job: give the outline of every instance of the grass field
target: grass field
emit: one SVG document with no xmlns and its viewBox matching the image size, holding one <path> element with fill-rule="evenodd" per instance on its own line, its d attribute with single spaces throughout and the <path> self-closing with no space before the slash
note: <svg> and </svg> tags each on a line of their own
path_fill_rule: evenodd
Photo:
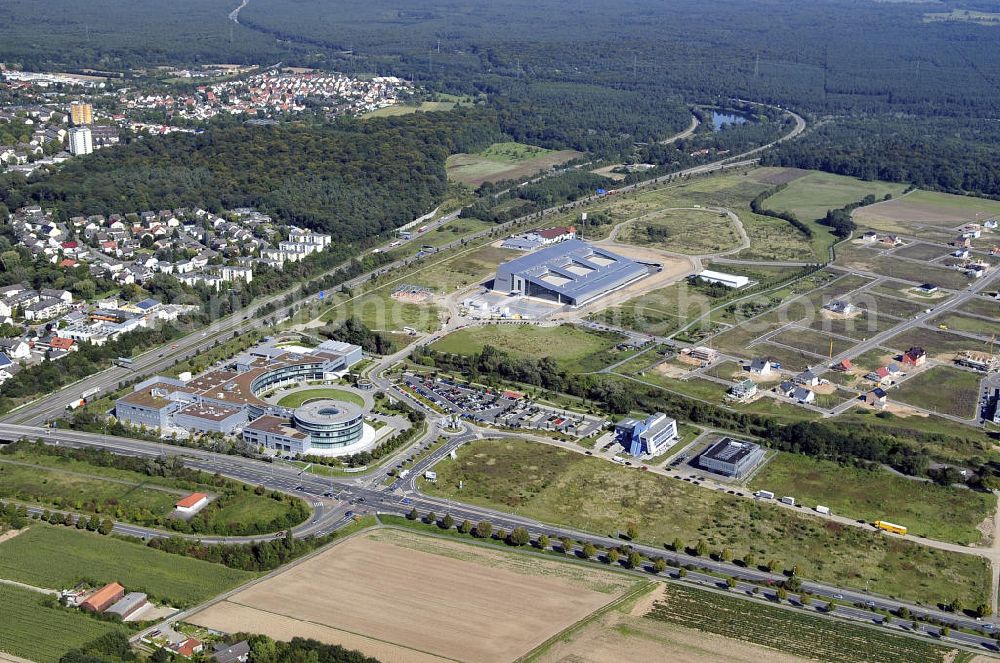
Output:
<svg viewBox="0 0 1000 663">
<path fill-rule="evenodd" d="M 976 373 L 947 366 L 935 366 L 905 381 L 897 388 L 889 392 L 890 399 L 942 413 L 967 418 L 974 418 L 979 397 L 979 387 L 982 376 Z"/>
<path fill-rule="evenodd" d="M 47 454 L 38 451 L 30 445 L 21 444 L 13 452 L 7 447 L 0 456 L 0 496 L 52 508 L 99 515 L 121 521 L 170 529 L 175 502 L 194 491 L 206 492 L 217 497 L 197 516 L 198 532 L 226 534 L 241 530 L 231 528 L 249 525 L 263 526 L 288 517 L 295 501 L 288 499 L 276 500 L 267 495 L 258 495 L 235 482 L 229 482 L 227 487 L 213 484 L 209 474 L 199 474 L 201 482 L 165 476 L 150 476 L 143 472 L 104 466 L 68 457 Z"/>
<path fill-rule="evenodd" d="M 3 606 L 3 617 L 0 621 L 0 651 L 41 663 L 56 663 L 69 650 L 83 645 L 105 634 L 122 628 L 77 610 L 53 605 L 54 598 L 16 587 L 0 584 L 0 602 Z"/>
<path fill-rule="evenodd" d="M 140 591 L 178 607 L 194 605 L 253 578 L 254 574 L 191 558 L 166 553 L 137 544 L 61 526 L 51 526 L 39 523 L 33 525 L 25 532 L 0 544 L 0 577 L 45 588 L 56 589 L 71 587 L 82 580 L 100 584 L 116 581 L 124 585 L 128 591 Z"/>
<path fill-rule="evenodd" d="M 815 238 L 811 240 L 782 219 L 755 214 L 748 209 L 741 208 L 736 211 L 750 240 L 750 247 L 732 256 L 744 260 L 807 261 L 825 260 L 828 232 L 816 233 Z"/>
<path fill-rule="evenodd" d="M 632 330 L 659 335 L 666 335 L 677 330 L 691 320 L 709 313 L 715 300 L 703 292 L 682 281 L 663 288 L 652 291 L 631 299 L 621 305 L 604 309 L 591 315 L 592 319 Z M 711 318 L 706 318 L 706 325 L 711 325 Z"/>
<path fill-rule="evenodd" d="M 852 343 L 843 339 L 816 331 L 793 327 L 771 337 L 772 343 L 786 345 L 804 352 L 826 357 L 839 354 L 851 348 Z"/>
<path fill-rule="evenodd" d="M 471 327 L 453 332 L 433 343 L 430 348 L 441 352 L 470 355 L 481 352 L 484 346 L 489 345 L 510 354 L 536 358 L 549 357 L 563 364 L 572 364 L 578 367 L 589 358 L 602 355 L 622 341 L 622 337 L 616 334 L 595 332 L 571 325 L 562 325 L 555 327 L 541 327 L 533 325 L 485 325 L 477 327 Z"/>
<path fill-rule="evenodd" d="M 994 337 L 1000 334 L 1000 312 L 997 312 L 995 316 L 991 319 L 986 319 L 982 317 L 969 316 L 958 313 L 948 313 L 943 316 L 936 317 L 931 321 L 936 324 L 943 324 L 950 330 L 957 330 L 982 335 L 985 337 Z"/>
<path fill-rule="evenodd" d="M 868 182 L 849 177 L 820 172 L 811 172 L 806 175 L 789 182 L 787 188 L 764 200 L 764 206 L 769 209 L 790 212 L 802 221 L 807 222 L 823 218 L 828 210 L 842 207 L 847 204 L 859 201 L 869 194 L 873 194 L 880 200 L 888 193 L 897 198 L 905 189 L 906 185 L 878 181 Z"/>
<path fill-rule="evenodd" d="M 330 399 L 348 402 L 363 408 L 365 403 L 363 398 L 357 394 L 343 389 L 329 388 L 324 387 L 295 392 L 285 396 L 279 400 L 278 404 L 285 407 L 289 407 L 293 408 L 301 406 L 306 401 L 318 399 Z"/>
<path fill-rule="evenodd" d="M 700 209 L 667 209 L 654 212 L 623 225 L 618 233 L 617 238 L 620 242 L 650 247 L 687 254 L 704 254 L 717 253 L 733 249 L 739 246 L 740 238 L 734 223 L 726 214 Z"/>
<path fill-rule="evenodd" d="M 830 620 L 798 610 L 792 611 L 760 603 L 751 604 L 739 597 L 681 586 L 669 585 L 664 598 L 656 603 L 646 618 L 700 630 L 769 647 L 812 660 L 833 661 L 840 663 L 928 663 L 949 661 L 949 649 L 929 642 L 893 634 L 860 625 Z"/>
<path fill-rule="evenodd" d="M 334 323 L 343 321 L 351 317 L 356 317 L 369 328 L 377 330 L 401 330 L 405 327 L 411 327 L 420 331 L 429 332 L 437 330 L 440 326 L 439 308 L 431 303 L 418 304 L 397 301 L 391 297 L 392 286 L 359 297 L 330 309 L 321 317 L 324 321 Z"/>
<path fill-rule="evenodd" d="M 906 232 L 910 234 L 919 234 L 919 226 L 930 226 L 944 229 L 975 220 L 978 213 L 981 220 L 987 217 L 1000 215 L 1000 202 L 971 196 L 963 196 L 937 192 L 918 190 L 896 200 L 884 202 L 858 209 L 853 216 L 859 225 L 889 232 Z"/>
<path fill-rule="evenodd" d="M 778 495 L 790 495 L 806 506 L 824 505 L 830 507 L 834 513 L 854 519 L 862 518 L 870 522 L 882 519 L 909 527 L 911 534 L 960 544 L 977 543 L 983 538 L 977 527 L 985 518 L 991 518 L 997 503 L 996 497 L 989 493 L 982 493 L 903 478 L 883 470 L 871 471 L 797 454 L 779 453 L 754 477 L 750 487 L 770 491 Z"/>
<path fill-rule="evenodd" d="M 1000 317 L 1000 301 L 993 299 L 975 298 L 969 300 L 958 308 L 958 311 L 977 315 L 986 316 Z"/>
<path fill-rule="evenodd" d="M 416 112 L 448 111 L 453 109 L 457 103 L 462 106 L 472 104 L 471 98 L 442 94 L 439 101 L 423 101 L 418 104 L 396 104 L 372 111 L 361 116 L 363 119 L 381 117 L 388 117 L 404 115 Z"/>
<path fill-rule="evenodd" d="M 461 447 L 456 460 L 447 459 L 437 466 L 438 483 L 424 486 L 432 494 L 500 508 L 547 522 L 613 535 L 630 522 L 638 523 L 641 541 L 659 546 L 679 538 L 690 546 L 703 537 L 712 549 L 731 548 L 738 559 L 751 550 L 759 560 L 777 558 L 788 568 L 799 564 L 803 577 L 861 589 L 871 577 L 878 577 L 877 592 L 932 603 L 961 595 L 964 603 L 977 604 L 986 597 L 989 572 L 985 559 L 928 548 L 908 541 L 885 538 L 873 532 L 845 526 L 664 477 L 647 474 L 546 445 L 512 440 L 508 441 L 474 441 Z"/>
<path fill-rule="evenodd" d="M 642 584 L 643 580 L 593 567 L 528 557 L 500 549 L 487 548 L 385 528 L 339 544 L 273 578 L 257 584 L 192 617 L 189 621 L 223 631 L 254 631 L 287 641 L 297 635 L 354 648 L 385 661 L 420 662 L 447 659 L 487 663 L 512 661 L 619 596 Z"/>
<path fill-rule="evenodd" d="M 572 150 L 555 151 L 535 146 L 513 142 L 495 144 L 476 154 L 455 154 L 448 157 L 446 167 L 449 179 L 475 186 L 488 182 L 495 182 L 505 180 L 518 180 L 529 177 L 554 166 L 579 157 L 582 153 Z"/>
<path fill-rule="evenodd" d="M 499 264 L 523 255 L 521 251 L 509 250 L 487 245 L 477 249 L 463 252 L 443 261 L 437 261 L 432 265 L 416 272 L 410 282 L 432 288 L 437 292 L 444 294 L 490 280 L 493 276 Z"/>
<path fill-rule="evenodd" d="M 923 347 L 931 358 L 949 359 L 952 354 L 967 350 L 971 351 L 990 352 L 991 344 L 987 342 L 965 337 L 943 330 L 918 327 L 903 332 L 889 340 L 885 344 L 898 352 L 902 352 L 913 346 Z M 992 349 L 994 353 L 1000 352 L 1000 346 L 993 342 Z"/>
</svg>

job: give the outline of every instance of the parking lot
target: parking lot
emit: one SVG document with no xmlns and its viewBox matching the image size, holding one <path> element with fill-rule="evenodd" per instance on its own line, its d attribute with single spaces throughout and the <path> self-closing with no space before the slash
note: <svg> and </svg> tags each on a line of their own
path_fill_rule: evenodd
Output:
<svg viewBox="0 0 1000 663">
<path fill-rule="evenodd" d="M 445 410 L 476 422 L 501 427 L 559 432 L 579 438 L 586 437 L 600 430 L 605 422 L 596 417 L 556 409 L 532 403 L 521 394 L 513 392 L 498 392 L 470 387 L 445 378 L 434 379 L 415 375 L 407 375 L 403 377 L 407 386 L 419 395 Z"/>
</svg>

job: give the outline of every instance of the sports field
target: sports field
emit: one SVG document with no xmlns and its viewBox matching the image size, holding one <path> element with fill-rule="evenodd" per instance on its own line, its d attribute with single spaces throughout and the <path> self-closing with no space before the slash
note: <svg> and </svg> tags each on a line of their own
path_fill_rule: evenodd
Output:
<svg viewBox="0 0 1000 663">
<path fill-rule="evenodd" d="M 131 591 L 141 591 L 177 607 L 192 606 L 255 577 L 253 573 L 236 570 L 221 565 L 159 551 L 143 545 L 62 526 L 52 526 L 40 523 L 33 525 L 25 532 L 0 544 L 0 577 L 44 588 L 55 589 L 68 588 L 83 580 L 98 584 L 117 581 Z"/>
<path fill-rule="evenodd" d="M 902 194 L 906 187 L 902 184 L 874 181 L 863 181 L 855 178 L 814 171 L 790 181 L 785 189 L 766 199 L 763 204 L 765 208 L 793 213 L 799 220 L 806 222 L 823 218 L 828 210 L 842 207 L 850 203 L 859 201 L 871 193 L 881 200 L 886 194 L 891 194 L 894 198 Z"/>
<path fill-rule="evenodd" d="M 854 519 L 861 518 L 870 522 L 883 519 L 909 527 L 911 534 L 962 544 L 981 542 L 982 532 L 976 528 L 995 512 L 997 500 L 994 495 L 907 479 L 882 470 L 871 471 L 797 454 L 779 453 L 752 479 L 751 488 L 771 491 L 778 495 L 789 495 L 808 508 L 821 505 L 831 508 L 834 513 Z"/>
<path fill-rule="evenodd" d="M 737 559 L 752 551 L 757 560 L 778 559 L 786 569 L 798 564 L 803 578 L 863 589 L 868 578 L 878 577 L 878 592 L 913 600 L 935 602 L 961 594 L 963 602 L 974 606 L 986 598 L 989 569 L 983 558 L 933 549 L 903 540 L 890 539 L 859 528 L 832 523 L 813 516 L 695 486 L 676 479 L 645 473 L 547 445 L 515 440 L 477 440 L 461 446 L 456 460 L 446 459 L 436 466 L 437 482 L 424 488 L 433 495 L 486 505 L 542 520 L 605 534 L 618 532 L 628 522 L 638 523 L 640 541 L 661 547 L 679 537 L 687 547 L 704 538 L 712 550 L 731 549 Z"/>
<path fill-rule="evenodd" d="M 343 401 L 362 407 L 365 405 L 364 398 L 357 394 L 343 389 L 329 388 L 323 388 L 311 389 L 294 392 L 283 397 L 278 401 L 278 405 L 295 408 L 300 406 L 307 401 L 319 399 L 329 399 Z"/>
<path fill-rule="evenodd" d="M 582 153 L 572 150 L 563 150 L 557 151 L 515 142 L 495 143 L 479 153 L 471 154 L 460 153 L 449 156 L 446 162 L 446 168 L 449 179 L 475 186 L 488 182 L 496 182 L 504 180 L 520 180 L 548 169 L 554 166 L 579 157 Z"/>
<path fill-rule="evenodd" d="M 470 355 L 479 353 L 488 345 L 507 353 L 535 358 L 550 357 L 560 363 L 578 363 L 589 357 L 608 351 L 624 339 L 616 334 L 596 332 L 570 325 L 543 327 L 532 325 L 486 325 L 477 327 L 471 327 L 453 332 L 433 343 L 430 348 L 441 352 Z"/>
<path fill-rule="evenodd" d="M 439 661 L 445 659 L 487 663 L 512 661 L 644 581 L 629 576 L 560 561 L 540 559 L 386 528 L 345 541 L 272 578 L 252 586 L 188 619 L 194 623 L 227 632 L 252 631 L 285 640 L 298 635 L 354 648 L 381 660 L 405 663 Z"/>
<path fill-rule="evenodd" d="M 123 628 L 74 609 L 61 607 L 55 602 L 55 598 L 21 588 L 0 584 L 0 603 L 3 607 L 3 616 L 0 620 L 0 651 L 40 663 L 55 663 L 69 650 L 83 645 L 105 634 Z"/>
</svg>

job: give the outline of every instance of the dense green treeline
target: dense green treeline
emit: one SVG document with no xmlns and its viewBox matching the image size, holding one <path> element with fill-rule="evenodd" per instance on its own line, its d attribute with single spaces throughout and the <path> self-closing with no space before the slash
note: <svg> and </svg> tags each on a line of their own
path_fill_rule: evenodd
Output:
<svg viewBox="0 0 1000 663">
<path fill-rule="evenodd" d="M 153 209 L 199 206 L 216 212 L 240 206 L 254 206 L 287 222 L 330 232 L 338 242 L 363 239 L 391 229 L 421 215 L 436 205 L 446 190 L 445 157 L 454 152 L 475 152 L 502 138 L 493 115 L 484 109 L 467 109 L 444 113 L 425 113 L 366 122 L 347 120 L 329 126 L 225 127 L 198 134 L 177 134 L 99 151 L 85 158 L 70 160 L 52 176 L 34 176 L 25 184 L 18 175 L 9 175 L 0 182 L 0 201 L 12 210 L 30 202 L 55 207 L 67 214 L 125 213 Z"/>
<path fill-rule="evenodd" d="M 814 169 L 871 180 L 876 179 L 910 183 L 920 188 L 935 189 L 956 193 L 967 192 L 990 196 L 1000 196 L 1000 156 L 994 148 L 1000 141 L 1000 125 L 995 121 L 968 122 L 961 120 L 942 118 L 925 119 L 890 117 L 872 117 L 860 119 L 843 119 L 821 125 L 796 140 L 783 143 L 777 150 L 769 152 L 763 157 L 765 164 Z"/>
</svg>

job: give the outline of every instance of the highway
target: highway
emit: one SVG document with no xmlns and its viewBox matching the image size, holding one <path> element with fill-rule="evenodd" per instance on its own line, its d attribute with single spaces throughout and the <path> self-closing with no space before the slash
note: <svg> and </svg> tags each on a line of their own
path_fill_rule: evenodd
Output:
<svg viewBox="0 0 1000 663">
<path fill-rule="evenodd" d="M 386 488 L 368 478 L 324 477 L 308 473 L 289 465 L 152 442 L 73 431 L 4 424 L 0 424 L 0 439 L 39 438 L 50 444 L 103 448 L 118 454 L 141 456 L 178 455 L 191 468 L 218 473 L 243 482 L 298 495 L 312 503 L 315 509 L 313 517 L 292 531 L 298 536 L 321 535 L 334 531 L 350 520 L 346 512 L 405 515 L 415 507 L 422 516 L 432 510 L 440 516 L 448 513 L 459 522 L 489 520 L 496 529 L 526 528 L 533 537 L 543 533 L 554 540 L 566 536 L 582 544 L 586 542 L 605 547 L 625 544 L 615 531 L 602 535 L 539 522 L 533 519 L 488 508 L 425 495 L 417 489 L 417 478 L 460 446 L 474 439 L 505 436 L 478 429 L 466 423 L 464 429 L 415 464 L 405 479 L 398 479 Z M 953 638 L 967 645 L 993 648 L 995 643 L 988 636 L 992 624 L 937 610 L 863 592 L 804 581 L 803 589 L 819 599 L 859 604 L 894 612 L 904 605 L 915 615 L 924 615 L 939 619 L 955 628 L 975 629 L 984 635 L 951 632 Z M 631 544 L 634 549 L 650 558 L 661 557 L 680 565 L 691 564 L 746 582 L 762 584 L 766 587 L 784 580 L 782 575 L 707 558 L 696 558 L 687 554 L 643 544 Z M 148 539 L 172 533 L 119 523 L 115 532 Z M 255 537 L 201 537 L 203 543 L 240 543 L 274 538 L 274 534 Z M 848 616 L 881 619 L 865 609 L 842 606 L 837 609 Z M 691 572 L 686 580 L 719 585 L 722 579 Z M 438 437 L 437 421 L 430 421 L 427 434 L 417 443 L 423 445 Z M 393 464 L 387 462 L 382 471 L 381 477 Z"/>
</svg>

